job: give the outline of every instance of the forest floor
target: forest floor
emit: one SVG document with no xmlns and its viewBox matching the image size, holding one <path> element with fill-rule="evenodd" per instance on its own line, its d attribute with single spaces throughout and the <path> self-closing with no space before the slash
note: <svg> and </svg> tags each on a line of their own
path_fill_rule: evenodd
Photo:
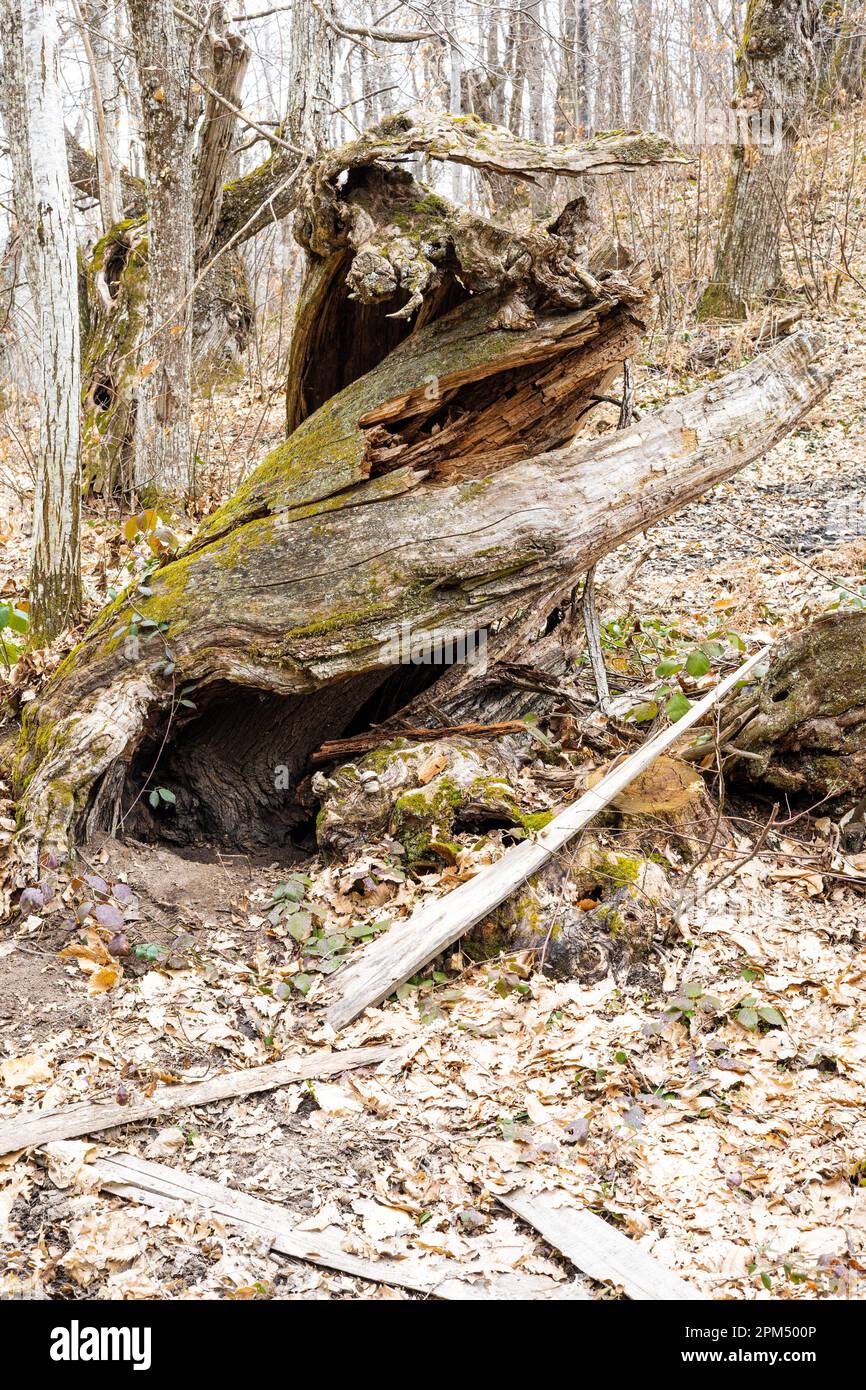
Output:
<svg viewBox="0 0 866 1390">
<path fill-rule="evenodd" d="M 736 801 L 735 855 L 688 867 L 672 845 L 666 859 L 672 885 L 690 878 L 692 894 L 670 940 L 655 940 L 645 973 L 555 982 L 524 961 L 472 963 L 455 947 L 438 975 L 404 990 L 333 1037 L 315 1005 L 327 988 L 325 975 L 298 990 L 299 957 L 278 909 L 281 885 L 303 870 L 303 898 L 332 932 L 404 914 L 499 851 L 497 837 L 462 836 L 459 863 L 414 879 L 372 846 L 346 864 L 299 861 L 295 852 L 264 863 L 204 846 L 194 853 L 108 840 L 92 846 L 75 879 L 56 871 L 55 897 L 40 911 L 20 912 L 0 940 L 0 1120 L 77 1101 L 148 1096 L 159 1083 L 263 1064 L 298 1052 L 389 1043 L 400 1052 L 377 1068 L 167 1115 L 159 1120 L 0 1158 L 0 1289 L 60 1298 L 338 1298 L 418 1296 L 283 1257 L 202 1207 L 163 1212 L 99 1190 L 89 1161 L 118 1148 L 280 1203 L 305 1231 L 336 1235 L 346 1251 L 412 1263 L 447 1260 L 457 1276 L 484 1286 L 518 1272 L 543 1296 L 611 1297 L 496 1202 L 511 1186 L 557 1187 L 606 1218 L 711 1299 L 863 1297 L 866 1262 L 866 855 L 839 859 L 828 820 L 781 808 L 778 828 L 751 854 L 770 804 Z M 860 593 L 866 575 L 866 333 L 858 300 L 820 324 L 836 379 L 829 399 L 768 456 L 648 534 L 642 566 L 602 614 L 613 673 L 636 618 L 665 643 L 698 640 L 720 626 L 751 648 Z M 0 472 L 0 597 L 22 593 L 26 568 L 26 478 L 15 477 L 11 449 Z M 86 569 L 92 601 L 98 601 L 125 556 L 118 519 L 96 515 L 86 531 Z M 694 382 L 644 367 L 639 398 L 644 408 Z M 111 955 L 86 901 L 111 907 L 105 919 L 133 950 Z M 279 434 L 279 401 L 255 428 L 257 455 Z M 636 542 L 600 566 L 599 583 L 631 562 Z M 225 402 L 224 428 L 247 419 L 234 395 Z M 225 454 L 239 459 L 250 439 L 241 422 Z M 750 1000 L 774 1021 L 745 1027 Z M 29 663 L 23 684 L 38 689 L 39 663 Z"/>
</svg>

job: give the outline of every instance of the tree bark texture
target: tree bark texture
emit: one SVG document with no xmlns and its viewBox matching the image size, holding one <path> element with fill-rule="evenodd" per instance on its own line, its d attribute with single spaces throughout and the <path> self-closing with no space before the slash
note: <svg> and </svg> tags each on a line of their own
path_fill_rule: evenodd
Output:
<svg viewBox="0 0 866 1390">
<path fill-rule="evenodd" d="M 815 9 L 814 0 L 749 0 L 739 52 L 733 105 L 738 117 L 738 142 L 733 146 L 712 280 L 702 299 L 700 313 L 702 317 L 744 318 L 752 305 L 775 292 L 781 279 L 780 236 L 785 216 L 787 186 L 794 166 L 798 136 L 804 119 L 815 59 L 810 38 Z"/>
<path fill-rule="evenodd" d="M 742 781 L 771 785 L 788 794 L 818 799 L 843 797 L 866 792 L 866 610 L 840 607 L 775 646 L 768 672 L 758 688 L 745 691 L 726 715 L 733 747 L 747 755 L 729 762 L 728 769 Z"/>
<path fill-rule="evenodd" d="M 152 500 L 163 495 L 184 495 L 189 486 L 191 461 L 190 408 L 194 255 L 193 143 L 197 110 L 190 88 L 190 44 L 181 32 L 170 0 L 130 0 L 130 13 L 142 103 L 147 175 L 148 281 L 143 339 L 138 366 L 139 383 L 135 411 L 134 483 L 141 498 Z"/>
<path fill-rule="evenodd" d="M 36 644 L 47 642 L 74 622 L 81 604 L 79 437 L 80 361 L 77 250 L 63 137 L 57 19 L 51 0 L 23 0 L 4 4 L 6 122 L 9 142 L 13 150 L 13 184 L 38 330 L 41 384 L 39 452 L 34 503 L 30 583 L 30 638 Z"/>
</svg>

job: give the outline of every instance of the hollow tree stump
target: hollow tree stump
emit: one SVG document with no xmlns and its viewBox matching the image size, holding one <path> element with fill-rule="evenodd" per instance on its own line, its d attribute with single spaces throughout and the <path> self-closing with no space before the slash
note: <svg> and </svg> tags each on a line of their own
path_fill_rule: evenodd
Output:
<svg viewBox="0 0 866 1390">
<path fill-rule="evenodd" d="M 105 608 L 24 718 L 16 772 L 21 824 L 17 847 L 25 873 L 35 868 L 42 849 L 62 852 L 92 831 L 147 816 L 147 790 L 175 778 L 175 831 L 272 844 L 290 834 L 299 814 L 296 793 L 313 748 L 359 726 L 387 681 L 397 704 L 418 691 L 417 676 L 395 656 L 403 639 L 454 642 L 484 632 L 503 650 L 523 641 L 598 558 L 760 456 L 800 420 L 828 389 L 807 335 L 792 337 L 730 376 L 676 401 L 615 436 L 574 439 L 575 426 L 637 346 L 652 305 L 651 276 L 641 263 L 630 266 L 610 239 L 590 237 L 580 206 L 570 205 L 554 223 L 518 235 L 443 206 L 388 162 L 412 149 L 504 170 L 585 172 L 670 156 L 670 148 L 623 137 L 552 152 L 460 125 L 426 132 L 400 125 L 364 139 L 309 170 L 300 199 L 301 236 L 311 255 L 293 356 L 292 431 L 174 560 Z M 343 381 L 331 357 L 316 371 L 322 325 L 361 323 L 367 333 Z"/>
</svg>

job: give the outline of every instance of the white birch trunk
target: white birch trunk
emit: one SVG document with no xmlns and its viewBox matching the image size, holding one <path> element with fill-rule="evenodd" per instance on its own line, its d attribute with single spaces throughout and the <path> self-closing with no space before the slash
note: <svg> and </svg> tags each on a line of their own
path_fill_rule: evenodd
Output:
<svg viewBox="0 0 866 1390">
<path fill-rule="evenodd" d="M 53 0 L 5 0 L 2 11 L 6 52 L 5 113 L 9 143 L 13 150 L 14 191 L 38 331 L 40 394 L 40 440 L 33 514 L 30 593 L 31 640 L 38 643 L 49 641 L 77 618 L 81 603 L 79 442 L 80 438 L 80 356 L 76 235 L 67 165 L 60 90 L 57 16 Z"/>
</svg>

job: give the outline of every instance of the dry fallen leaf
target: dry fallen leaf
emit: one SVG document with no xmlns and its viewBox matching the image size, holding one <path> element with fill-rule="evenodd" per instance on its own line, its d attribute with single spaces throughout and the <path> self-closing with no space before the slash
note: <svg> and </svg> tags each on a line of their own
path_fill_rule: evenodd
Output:
<svg viewBox="0 0 866 1390">
<path fill-rule="evenodd" d="M 53 1071 L 45 1059 L 36 1054 L 28 1054 L 21 1057 L 8 1059 L 0 1064 L 0 1075 L 4 1084 L 12 1089 L 21 1088 L 33 1085 L 50 1083 L 53 1078 Z"/>
</svg>

